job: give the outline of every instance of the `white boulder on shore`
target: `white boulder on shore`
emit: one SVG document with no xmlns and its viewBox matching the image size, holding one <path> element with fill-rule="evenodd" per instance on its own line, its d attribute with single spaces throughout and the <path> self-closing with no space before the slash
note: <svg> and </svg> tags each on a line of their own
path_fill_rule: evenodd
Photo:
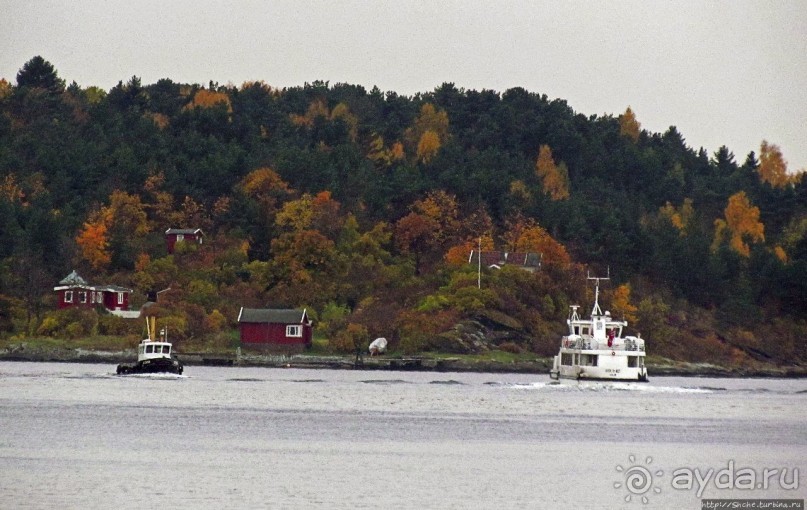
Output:
<svg viewBox="0 0 807 510">
<path fill-rule="evenodd" d="M 387 338 L 381 337 L 374 340 L 369 346 L 369 351 L 372 356 L 377 355 L 385 352 L 387 348 Z"/>
</svg>

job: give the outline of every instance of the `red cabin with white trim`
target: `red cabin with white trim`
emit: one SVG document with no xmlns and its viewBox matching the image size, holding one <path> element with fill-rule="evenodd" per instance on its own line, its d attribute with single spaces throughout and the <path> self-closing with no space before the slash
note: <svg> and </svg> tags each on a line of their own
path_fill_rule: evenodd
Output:
<svg viewBox="0 0 807 510">
<path fill-rule="evenodd" d="M 308 317 L 306 310 L 286 309 L 254 309 L 242 307 L 238 317 L 241 344 L 245 346 L 267 348 L 299 350 L 310 347 L 312 342 L 312 322 Z"/>
<path fill-rule="evenodd" d="M 129 310 L 129 299 L 132 289 L 111 285 L 90 285 L 74 270 L 54 288 L 58 296 L 58 309 L 73 307 L 84 307 L 91 308 L 100 305 L 110 311 L 124 311 Z"/>
<path fill-rule="evenodd" d="M 203 242 L 203 234 L 202 230 L 198 228 L 194 229 L 190 229 L 168 228 L 165 233 L 166 245 L 169 255 L 174 253 L 176 243 L 185 242 L 193 242 L 201 245 Z"/>
</svg>

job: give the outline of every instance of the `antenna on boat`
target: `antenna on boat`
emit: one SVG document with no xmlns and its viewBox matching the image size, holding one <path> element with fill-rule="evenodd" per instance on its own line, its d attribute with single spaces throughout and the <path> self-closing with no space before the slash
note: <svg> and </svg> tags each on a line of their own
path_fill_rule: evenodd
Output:
<svg viewBox="0 0 807 510">
<path fill-rule="evenodd" d="M 603 315 L 603 313 L 598 302 L 599 292 L 599 287 L 600 281 L 605 280 L 610 280 L 610 267 L 607 268 L 607 277 L 591 277 L 587 271 L 587 280 L 595 280 L 595 296 L 594 305 L 592 311 L 592 316 Z"/>
</svg>

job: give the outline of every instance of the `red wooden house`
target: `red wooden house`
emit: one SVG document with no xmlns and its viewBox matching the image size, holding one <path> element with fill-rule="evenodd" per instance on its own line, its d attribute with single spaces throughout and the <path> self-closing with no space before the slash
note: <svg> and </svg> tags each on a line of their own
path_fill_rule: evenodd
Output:
<svg viewBox="0 0 807 510">
<path fill-rule="evenodd" d="M 129 309 L 129 299 L 132 289 L 111 285 L 90 285 L 74 270 L 54 288 L 58 295 L 58 309 L 73 307 L 88 307 L 103 306 L 110 311 L 125 311 Z"/>
<path fill-rule="evenodd" d="M 176 243 L 181 242 L 193 242 L 199 244 L 203 244 L 203 234 L 202 230 L 198 228 L 194 229 L 186 229 L 170 228 L 166 230 L 165 235 L 167 250 L 169 254 L 173 254 Z"/>
<path fill-rule="evenodd" d="M 241 343 L 245 346 L 274 349 L 302 350 L 311 346 L 312 340 L 312 321 L 308 319 L 307 310 L 285 309 L 254 309 L 241 307 L 237 321 L 239 325 Z"/>
</svg>

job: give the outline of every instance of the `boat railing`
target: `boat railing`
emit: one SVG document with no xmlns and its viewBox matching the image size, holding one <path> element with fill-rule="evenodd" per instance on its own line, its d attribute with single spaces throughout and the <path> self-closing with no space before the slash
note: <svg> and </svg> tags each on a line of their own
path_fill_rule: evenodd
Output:
<svg viewBox="0 0 807 510">
<path fill-rule="evenodd" d="M 562 339 L 562 347 L 570 349 L 591 350 L 633 351 L 634 352 L 645 352 L 644 343 L 631 338 L 617 339 L 609 346 L 607 342 L 596 340 L 592 338 L 580 337 L 572 337 L 564 336 Z"/>
</svg>

